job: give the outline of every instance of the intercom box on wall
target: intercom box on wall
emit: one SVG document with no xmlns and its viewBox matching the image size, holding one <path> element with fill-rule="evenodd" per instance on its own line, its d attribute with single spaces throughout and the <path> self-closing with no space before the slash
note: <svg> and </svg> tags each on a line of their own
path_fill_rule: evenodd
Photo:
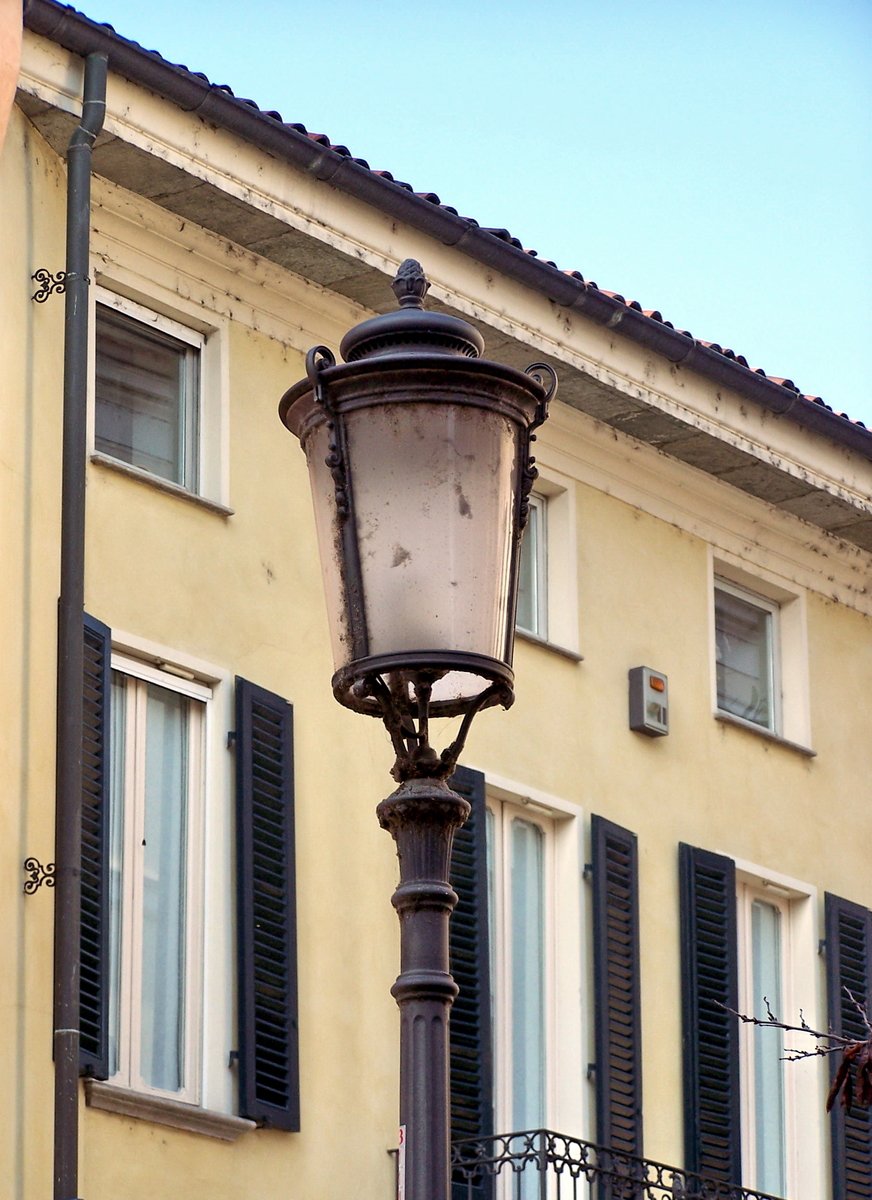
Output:
<svg viewBox="0 0 872 1200">
<path fill-rule="evenodd" d="M 665 674 L 643 665 L 629 670 L 629 726 L 631 730 L 642 733 L 650 737 L 660 737 L 668 734 L 668 680 Z"/>
</svg>

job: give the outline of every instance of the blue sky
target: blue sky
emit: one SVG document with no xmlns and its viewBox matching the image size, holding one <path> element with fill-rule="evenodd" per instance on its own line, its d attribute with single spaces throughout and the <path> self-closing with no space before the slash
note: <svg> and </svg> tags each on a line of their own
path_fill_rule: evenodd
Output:
<svg viewBox="0 0 872 1200">
<path fill-rule="evenodd" d="M 540 255 L 641 303 L 703 339 L 718 342 L 872 427 L 872 218 L 872 2 L 866 0 L 740 0 L 718 5 L 680 0 L 506 0 L 350 2 L 346 0 L 148 0 L 77 0 L 77 7 L 139 42 L 282 115 L 349 147 L 352 153 L 488 225 L 506 228 Z"/>
</svg>

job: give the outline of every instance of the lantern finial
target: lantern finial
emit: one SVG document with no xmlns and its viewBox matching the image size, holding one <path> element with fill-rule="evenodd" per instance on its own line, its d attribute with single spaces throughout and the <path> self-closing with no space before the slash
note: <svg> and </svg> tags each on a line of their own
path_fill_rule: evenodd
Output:
<svg viewBox="0 0 872 1200">
<path fill-rule="evenodd" d="M 399 268 L 391 286 L 401 308 L 411 308 L 422 309 L 424 298 L 430 286 L 422 267 L 418 261 L 410 258 L 403 261 Z"/>
</svg>

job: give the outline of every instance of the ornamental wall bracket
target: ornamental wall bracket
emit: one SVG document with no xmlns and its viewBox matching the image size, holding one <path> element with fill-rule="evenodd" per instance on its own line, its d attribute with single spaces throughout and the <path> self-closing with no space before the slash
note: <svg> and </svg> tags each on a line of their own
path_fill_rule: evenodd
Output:
<svg viewBox="0 0 872 1200">
<path fill-rule="evenodd" d="M 28 857 L 24 863 L 24 870 L 28 877 L 25 882 L 23 890 L 26 895 L 33 895 L 44 882 L 47 887 L 55 887 L 55 863 L 42 864 L 35 857 Z"/>
<path fill-rule="evenodd" d="M 60 271 L 53 274 L 46 268 L 40 268 L 32 274 L 31 279 L 39 285 L 36 291 L 31 298 L 38 303 L 44 303 L 52 294 L 64 294 L 68 275 L 66 271 Z M 72 274 L 68 277 L 72 280 Z"/>
</svg>

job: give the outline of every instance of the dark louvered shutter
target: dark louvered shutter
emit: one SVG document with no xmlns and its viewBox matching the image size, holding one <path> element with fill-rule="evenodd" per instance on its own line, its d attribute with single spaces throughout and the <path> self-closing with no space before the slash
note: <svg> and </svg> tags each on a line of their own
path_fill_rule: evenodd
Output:
<svg viewBox="0 0 872 1200">
<path fill-rule="evenodd" d="M 637 841 L 634 834 L 598 816 L 592 816 L 592 831 L 594 966 L 596 1030 L 596 1077 L 597 1142 L 617 1152 L 642 1156 L 642 1118 L 639 927 Z"/>
<path fill-rule="evenodd" d="M 741 1156 L 738 1019 L 720 1006 L 738 1010 L 738 987 L 735 870 L 732 860 L 685 845 L 680 846 L 682 953 L 682 979 L 685 1154 L 687 1168 L 715 1181 L 736 1184 L 741 1182 Z"/>
<path fill-rule="evenodd" d="M 111 632 L 107 626 L 86 615 L 84 623 L 84 667 L 83 690 L 81 902 L 80 965 L 80 1072 L 101 1079 L 108 1077 L 108 837 Z"/>
<path fill-rule="evenodd" d="M 860 906 L 827 893 L 825 901 L 827 981 L 829 1026 L 837 1034 L 865 1041 L 869 1034 L 851 996 L 868 1012 L 872 988 L 872 912 Z M 831 1115 L 833 1200 L 868 1200 L 872 1193 L 872 1110 L 855 1109 L 848 1115 L 838 1101 Z M 837 1069 L 840 1055 L 830 1055 L 831 1073 Z"/>
<path fill-rule="evenodd" d="M 493 1081 L 489 952 L 485 781 L 482 773 L 459 767 L 449 785 L 470 802 L 472 809 L 469 819 L 455 836 L 451 865 L 451 883 L 459 898 L 450 922 L 450 962 L 452 973 L 460 989 L 451 1011 L 450 1024 L 451 1128 L 452 1140 L 490 1137 L 493 1132 Z M 469 1192 L 466 1184 L 456 1178 L 454 1184 L 454 1195 L 460 1200 L 478 1200 L 491 1194 L 489 1181 L 477 1182 Z"/>
<path fill-rule="evenodd" d="M 294 1132 L 300 1128 L 297 1006 L 292 709 L 286 700 L 242 679 L 236 679 L 237 859 L 239 1058 L 240 1114 L 265 1125 Z"/>
</svg>

